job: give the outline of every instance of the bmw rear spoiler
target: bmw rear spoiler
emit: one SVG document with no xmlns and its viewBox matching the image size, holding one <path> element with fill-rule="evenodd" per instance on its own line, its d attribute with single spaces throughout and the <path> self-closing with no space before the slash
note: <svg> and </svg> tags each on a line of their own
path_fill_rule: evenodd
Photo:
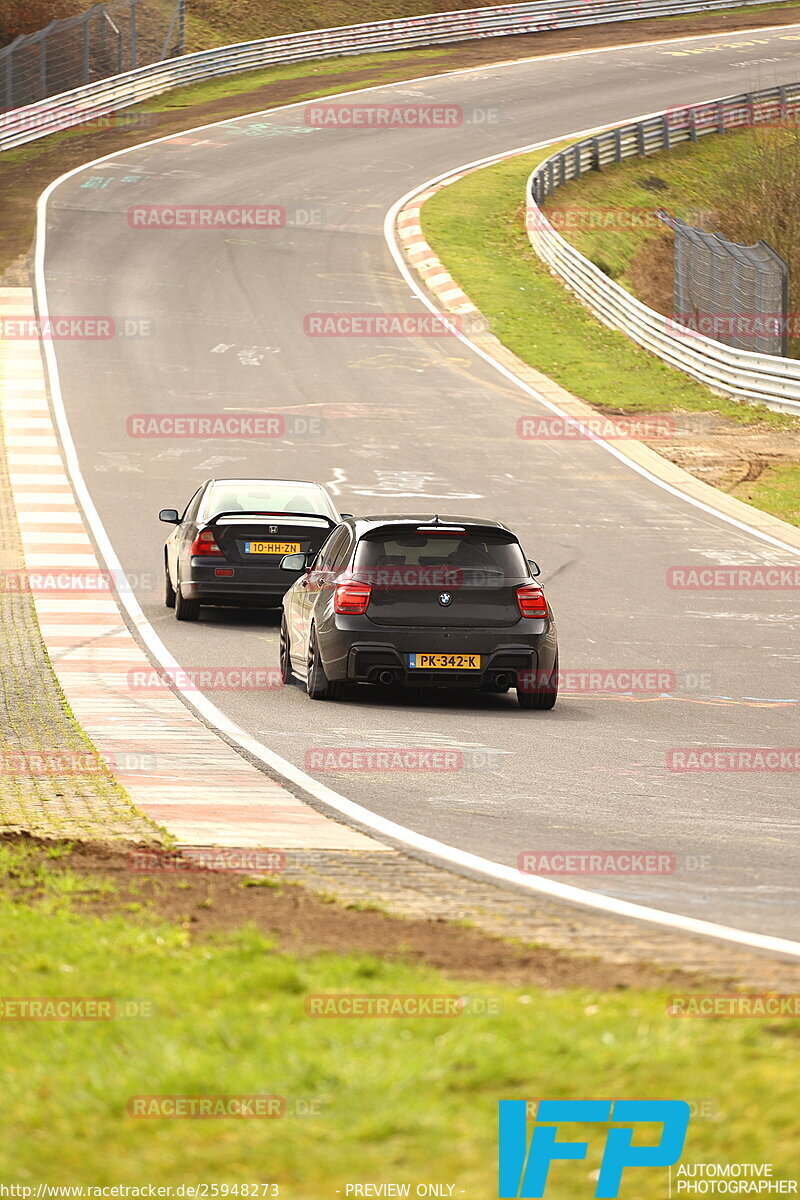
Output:
<svg viewBox="0 0 800 1200">
<path fill-rule="evenodd" d="M 517 536 L 506 527 L 498 524 L 487 525 L 478 521 L 464 520 L 448 522 L 426 519 L 410 521 L 405 519 L 399 521 L 389 518 L 385 525 L 376 526 L 364 534 L 365 539 L 384 537 L 388 534 L 427 534 L 449 536 L 488 536 L 499 537 L 510 542 L 519 542 Z"/>
</svg>

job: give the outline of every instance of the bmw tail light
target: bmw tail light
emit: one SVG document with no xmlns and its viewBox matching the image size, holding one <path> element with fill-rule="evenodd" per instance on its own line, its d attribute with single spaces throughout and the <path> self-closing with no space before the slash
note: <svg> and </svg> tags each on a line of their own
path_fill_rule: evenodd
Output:
<svg viewBox="0 0 800 1200">
<path fill-rule="evenodd" d="M 357 582 L 348 582 L 337 586 L 334 593 L 334 612 L 338 614 L 362 615 L 366 612 L 371 596 L 371 585 Z"/>
<path fill-rule="evenodd" d="M 523 617 L 540 619 L 548 617 L 549 613 L 547 602 L 542 589 L 536 585 L 525 585 L 517 588 L 517 599 L 520 612 Z"/>
<path fill-rule="evenodd" d="M 217 544 L 213 530 L 209 529 L 204 529 L 198 533 L 193 542 L 190 551 L 190 556 L 207 556 L 222 555 L 222 551 Z"/>
</svg>

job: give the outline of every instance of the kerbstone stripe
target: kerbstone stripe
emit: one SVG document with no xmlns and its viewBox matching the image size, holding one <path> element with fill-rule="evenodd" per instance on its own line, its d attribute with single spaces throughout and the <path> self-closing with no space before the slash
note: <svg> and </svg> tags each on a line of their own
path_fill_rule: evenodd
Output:
<svg viewBox="0 0 800 1200">
<path fill-rule="evenodd" d="M 125 801 L 125 792 L 137 809 L 165 827 L 181 844 L 261 847 L 278 849 L 383 852 L 382 844 L 316 811 L 255 767 L 199 721 L 164 680 L 139 691 L 130 685 L 129 672 L 154 670 L 143 649 L 130 632 L 112 595 L 53 590 L 3 595 L 1 600 L 27 614 L 28 636 L 39 642 L 42 664 L 56 694 L 59 684 L 76 720 L 110 768 L 103 777 L 130 814 L 131 835 L 153 839 L 154 829 Z M 3 566 L 45 573 L 102 571 L 71 490 L 51 419 L 38 343 L 6 341 L 3 345 L 1 416 L 15 441 L 7 447 L 6 518 L 12 523 L 11 496 L 20 518 L 14 532 L 16 556 Z M 0 315 L 35 316 L 30 290 L 0 288 Z M 61 751 L 69 743 L 55 725 L 37 750 Z M 32 828 L 24 812 L 15 809 L 7 828 Z M 102 820 L 103 834 L 95 828 L 80 829 L 84 836 L 108 836 L 112 832 Z M 11 638 L 19 640 L 19 619 L 3 623 Z M 35 780 L 17 781 L 17 791 L 32 792 Z M 58 685 L 49 670 L 39 632 L 48 649 Z M 34 676 L 34 691 L 26 700 L 33 710 L 40 679 Z M 39 818 L 35 831 L 47 834 L 46 821 Z"/>
</svg>

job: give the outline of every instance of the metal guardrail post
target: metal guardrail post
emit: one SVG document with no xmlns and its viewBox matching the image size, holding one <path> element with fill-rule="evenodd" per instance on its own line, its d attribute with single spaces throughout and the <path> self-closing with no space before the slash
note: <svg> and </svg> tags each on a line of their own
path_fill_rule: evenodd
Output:
<svg viewBox="0 0 800 1200">
<path fill-rule="evenodd" d="M 137 30 L 137 0 L 130 0 L 130 54 L 131 70 L 136 70 L 138 63 Z"/>
<path fill-rule="evenodd" d="M 45 99 L 47 95 L 47 27 L 42 32 L 41 38 L 39 44 L 39 85 L 40 99 Z"/>
<path fill-rule="evenodd" d="M 725 106 L 725 100 L 719 100 L 717 107 L 717 133 L 724 133 L 726 129 Z"/>
<path fill-rule="evenodd" d="M 84 85 L 88 85 L 89 81 L 90 47 L 90 23 L 93 10 L 89 10 L 84 17 L 83 28 L 82 76 Z"/>
</svg>

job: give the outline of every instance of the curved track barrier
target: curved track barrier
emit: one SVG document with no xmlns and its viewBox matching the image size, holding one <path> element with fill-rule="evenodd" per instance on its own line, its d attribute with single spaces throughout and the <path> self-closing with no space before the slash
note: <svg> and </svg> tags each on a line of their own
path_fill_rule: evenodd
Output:
<svg viewBox="0 0 800 1200">
<path fill-rule="evenodd" d="M 798 360 L 731 348 L 647 307 L 609 277 L 558 233 L 539 206 L 560 186 L 585 174 L 631 157 L 645 157 L 678 144 L 696 141 L 699 137 L 761 124 L 796 123 L 800 120 L 800 83 L 675 109 L 583 139 L 545 160 L 532 172 L 527 183 L 526 223 L 529 239 L 537 253 L 566 284 L 607 326 L 620 330 L 647 349 L 714 390 L 750 402 L 761 402 L 776 410 L 800 414 L 800 364 Z"/>
<path fill-rule="evenodd" d="M 559 0 L 541 0 L 531 3 L 468 10 L 303 32 L 216 48 L 139 68 L 0 114 L 0 150 L 12 148 L 59 130 L 69 128 L 139 103 L 173 88 L 279 64 L 358 54 L 400 50 L 486 38 L 644 18 L 750 6 L 759 0 L 591 0 L 578 6 Z"/>
</svg>

